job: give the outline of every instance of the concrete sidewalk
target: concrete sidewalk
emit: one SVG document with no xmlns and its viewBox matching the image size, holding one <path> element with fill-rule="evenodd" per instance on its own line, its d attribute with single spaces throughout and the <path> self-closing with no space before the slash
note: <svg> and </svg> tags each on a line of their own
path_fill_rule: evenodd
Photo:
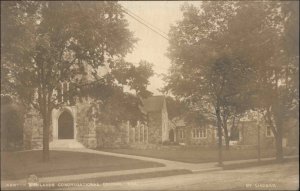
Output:
<svg viewBox="0 0 300 191">
<path fill-rule="evenodd" d="M 165 165 L 165 167 L 157 167 L 151 168 L 137 169 L 117 171 L 111 171 L 95 173 L 78 174 L 74 175 L 69 175 L 49 177 L 43 177 L 39 178 L 39 183 L 49 183 L 73 181 L 93 178 L 97 178 L 113 176 L 134 174 L 143 173 L 156 172 L 172 170 L 176 170 L 180 169 L 189 170 L 193 173 L 202 173 L 210 171 L 222 170 L 222 167 L 218 167 L 216 162 L 202 163 L 187 163 L 154 158 L 148 157 L 115 153 L 93 150 L 84 148 L 82 149 L 56 149 L 54 150 L 61 151 L 81 152 L 90 153 L 104 155 L 141 160 L 161 163 Z M 26 179 L 21 179 L 19 180 L 11 180 L 1 181 L 2 185 L 12 184 L 18 184 L 22 185 L 26 184 Z M 228 161 L 224 162 L 225 166 L 227 164 L 254 162 L 258 160 L 257 159 L 252 159 L 248 160 L 244 160 Z M 265 158 L 260 161 L 274 160 L 274 158 Z M 290 157 L 284 157 L 287 158 L 295 158 L 299 156 L 292 156 Z"/>
</svg>

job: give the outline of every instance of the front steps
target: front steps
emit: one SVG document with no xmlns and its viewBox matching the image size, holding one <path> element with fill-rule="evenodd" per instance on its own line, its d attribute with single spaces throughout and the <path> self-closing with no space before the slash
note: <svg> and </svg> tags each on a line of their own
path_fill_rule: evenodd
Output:
<svg viewBox="0 0 300 191">
<path fill-rule="evenodd" d="M 51 142 L 50 143 L 50 149 L 59 149 L 66 148 L 70 149 L 75 148 L 73 149 L 77 148 L 75 149 L 81 148 L 85 148 L 81 143 L 73 139 L 58 139 L 60 140 L 55 140 Z"/>
</svg>

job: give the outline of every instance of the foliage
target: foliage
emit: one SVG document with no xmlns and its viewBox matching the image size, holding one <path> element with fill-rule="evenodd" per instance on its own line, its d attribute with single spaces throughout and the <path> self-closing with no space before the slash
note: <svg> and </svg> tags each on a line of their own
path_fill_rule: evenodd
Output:
<svg viewBox="0 0 300 191">
<path fill-rule="evenodd" d="M 149 77 L 153 76 L 152 64 L 145 61 L 140 61 L 139 65 L 136 66 L 123 60 L 120 61 L 115 63 L 110 72 L 103 76 L 104 81 L 98 81 L 94 83 L 89 84 L 87 87 L 83 88 L 81 92 L 83 96 L 89 96 L 95 100 L 92 107 L 90 109 L 90 114 L 94 109 L 94 117 L 96 117 L 98 121 L 104 124 L 117 126 L 126 121 L 130 121 L 131 125 L 135 125 L 137 121 L 144 121 L 145 117 L 139 108 L 142 104 L 140 99 L 148 96 L 153 94 L 147 90 L 147 86 L 149 83 Z M 129 90 L 135 90 L 135 94 L 131 92 L 125 92 Z"/>
<path fill-rule="evenodd" d="M 245 62 L 243 58 L 232 53 L 232 49 L 224 37 L 228 34 L 229 28 L 228 20 L 234 17 L 236 13 L 236 2 L 204 2 L 202 12 L 195 7 L 187 5 L 183 7 L 183 20 L 177 23 L 177 25 L 172 27 L 170 33 L 170 41 L 169 56 L 173 62 L 169 77 L 167 79 L 168 84 L 166 89 L 171 90 L 173 94 L 185 99 L 188 103 L 191 109 L 195 111 L 202 118 L 215 118 L 225 130 L 225 138 L 228 138 L 227 127 L 227 121 L 230 117 L 244 112 L 249 106 L 244 104 L 251 94 L 247 86 L 253 74 L 248 62 Z"/>
<path fill-rule="evenodd" d="M 289 117 L 298 105 L 297 97 L 298 93 L 298 55 L 297 48 L 299 41 L 299 28 L 296 23 L 299 3 L 295 2 L 203 2 L 201 8 L 186 4 L 182 7 L 183 19 L 178 21 L 176 25 L 172 26 L 169 34 L 170 38 L 169 56 L 172 61 L 170 73 L 166 80 L 168 84 L 165 89 L 170 91 L 175 95 L 186 100 L 191 109 L 207 115 L 209 114 L 216 119 L 218 127 L 222 126 L 225 137 L 228 141 L 227 128 L 227 120 L 231 117 L 232 119 L 250 109 L 263 111 L 268 123 L 272 125 L 277 143 L 278 156 L 282 154 L 282 122 Z"/>
<path fill-rule="evenodd" d="M 166 98 L 166 102 L 168 114 L 168 118 L 172 120 L 173 118 L 178 117 L 182 117 L 185 113 L 187 111 L 186 104 L 178 99 L 168 96 Z"/>
<path fill-rule="evenodd" d="M 2 53 L 1 58 L 1 79 L 4 90 L 11 94 L 15 93 L 21 101 L 32 106 L 39 111 L 43 119 L 43 137 L 44 159 L 47 160 L 49 144 L 49 128 L 52 109 L 67 103 L 75 96 L 87 96 L 92 87 L 99 86 L 97 95 L 100 99 L 104 97 L 109 97 L 112 93 L 104 91 L 118 89 L 116 83 L 118 75 L 105 75 L 105 73 L 118 70 L 118 63 L 125 55 L 131 51 L 136 40 L 128 29 L 128 25 L 120 6 L 117 2 L 70 2 L 63 1 L 59 2 L 27 1 L 1 2 L 1 10 L 3 14 L 1 18 L 1 39 L 5 39 L 1 44 Z M 128 71 L 125 78 L 129 78 L 129 85 L 140 94 L 146 93 L 147 78 L 152 74 L 151 65 L 142 61 L 139 67 L 130 67 L 134 72 Z M 62 82 L 72 83 L 72 87 L 61 95 L 59 89 Z M 121 96 L 120 90 L 116 90 L 116 98 Z M 61 96 L 68 97 L 68 99 L 60 99 Z M 141 72 L 146 72 L 144 76 Z"/>
</svg>

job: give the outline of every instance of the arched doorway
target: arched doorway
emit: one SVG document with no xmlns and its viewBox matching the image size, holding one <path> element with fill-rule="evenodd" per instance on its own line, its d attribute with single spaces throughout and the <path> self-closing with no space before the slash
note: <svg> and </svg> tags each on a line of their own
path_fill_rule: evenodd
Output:
<svg viewBox="0 0 300 191">
<path fill-rule="evenodd" d="M 72 116 L 68 111 L 65 111 L 59 116 L 58 121 L 58 139 L 74 139 L 74 120 Z"/>
<path fill-rule="evenodd" d="M 172 128 L 169 132 L 169 138 L 170 142 L 174 142 L 175 141 L 174 138 L 174 131 Z"/>
</svg>

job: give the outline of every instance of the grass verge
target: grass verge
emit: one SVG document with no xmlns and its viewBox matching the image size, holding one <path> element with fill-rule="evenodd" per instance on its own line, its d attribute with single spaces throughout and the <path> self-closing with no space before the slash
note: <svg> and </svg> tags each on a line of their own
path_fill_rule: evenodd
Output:
<svg viewBox="0 0 300 191">
<path fill-rule="evenodd" d="M 274 164 L 280 163 L 278 161 L 274 159 L 274 160 L 259 161 L 251 162 L 247 162 L 232 164 L 223 165 L 223 170 L 230 170 L 246 168 L 260 166 Z M 288 162 L 295 161 L 299 161 L 299 158 L 287 158 L 283 160 L 283 163 Z"/>
<path fill-rule="evenodd" d="M 125 149 L 100 149 L 103 151 L 132 155 L 142 156 L 156 158 L 169 160 L 183 162 L 191 163 L 195 163 L 218 162 L 218 150 L 214 148 L 205 148 L 197 147 L 199 148 L 179 147 L 172 147 L 164 149 L 157 150 L 159 149 L 137 149 L 133 148 Z M 245 149 L 241 150 L 233 149 L 228 150 L 223 150 L 223 160 L 226 161 L 238 160 L 255 159 L 257 158 L 257 149 Z M 276 153 L 275 149 L 267 149 L 261 151 L 261 158 L 274 157 Z M 285 149 L 284 152 L 285 156 L 298 154 L 298 151 Z"/>
</svg>

